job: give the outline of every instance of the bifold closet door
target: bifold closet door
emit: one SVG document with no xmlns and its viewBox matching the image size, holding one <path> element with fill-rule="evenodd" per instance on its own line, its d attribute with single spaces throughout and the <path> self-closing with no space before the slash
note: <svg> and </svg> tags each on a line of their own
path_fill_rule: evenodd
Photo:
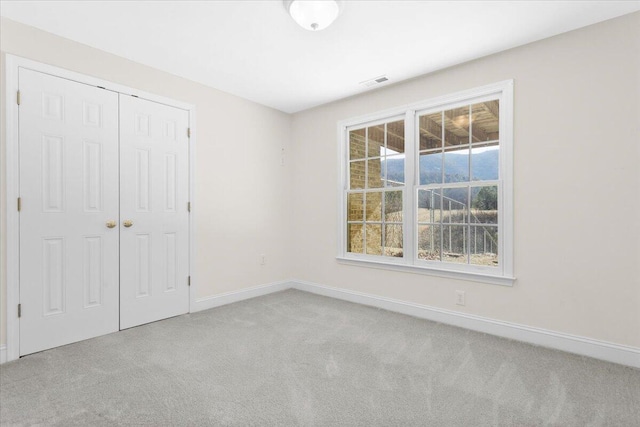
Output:
<svg viewBox="0 0 640 427">
<path fill-rule="evenodd" d="M 21 100 L 19 108 L 19 178 L 21 209 L 19 214 L 20 230 L 20 356 L 116 331 L 119 327 L 118 246 L 118 93 L 21 68 L 18 75 Z"/>
<path fill-rule="evenodd" d="M 124 329 L 146 323 L 186 313 L 189 309 L 188 275 L 189 267 L 188 156 L 188 111 L 131 96 L 120 94 L 120 217 L 122 225 L 120 232 L 120 328 Z"/>
</svg>

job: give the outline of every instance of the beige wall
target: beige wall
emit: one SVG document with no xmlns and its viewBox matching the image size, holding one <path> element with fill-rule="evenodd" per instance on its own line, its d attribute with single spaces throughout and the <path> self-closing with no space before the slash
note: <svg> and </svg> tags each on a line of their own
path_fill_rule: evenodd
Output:
<svg viewBox="0 0 640 427">
<path fill-rule="evenodd" d="M 281 148 L 290 151 L 290 116 L 286 114 L 222 92 L 56 36 L 2 18 L 0 32 L 2 59 L 9 53 L 196 105 L 197 124 L 195 213 L 196 225 L 196 283 L 198 297 L 204 297 L 289 278 L 290 220 L 290 166 L 280 166 Z M 0 315 L 0 343 L 6 343 L 6 268 L 5 215 L 2 213 L 2 271 Z M 5 134 L 2 130 L 2 165 L 0 169 L 4 171 Z M 1 90 L 2 120 L 4 125 L 5 90 Z M 259 265 L 259 254 L 267 254 L 267 265 Z M 4 193 L 0 198 L 4 214 Z"/>
<path fill-rule="evenodd" d="M 640 13 L 629 15 L 378 90 L 293 115 L 294 179 L 293 199 L 294 219 L 293 278 L 553 330 L 631 346 L 640 347 L 640 54 Z M 505 287 L 338 264 L 336 257 L 337 162 L 336 121 L 511 78 L 515 79 L 514 185 L 515 189 L 515 286 Z M 467 291 L 465 308 L 454 304 L 456 289 Z"/>
<path fill-rule="evenodd" d="M 197 105 L 198 124 L 196 194 L 198 297 L 203 297 L 270 282 L 294 278 L 623 344 L 640 347 L 640 142 L 640 12 L 402 83 L 290 116 L 219 91 L 2 18 L 0 38 L 2 55 L 10 53 Z M 518 279 L 513 288 L 337 264 L 336 255 L 337 152 L 336 121 L 510 78 L 515 79 L 515 273 Z M 5 343 L 5 255 L 0 258 L 2 270 L 0 343 Z M 454 306 L 455 289 L 467 290 L 467 307 Z M 280 167 L 280 148 L 286 148 L 288 164 Z M 268 254 L 267 265 L 261 267 L 257 261 L 260 253 Z M 2 89 L 1 114 L 4 126 L 4 93 Z M 5 144 L 3 131 L 0 152 L 3 156 Z M 2 254 L 7 254 L 3 237 Z"/>
</svg>

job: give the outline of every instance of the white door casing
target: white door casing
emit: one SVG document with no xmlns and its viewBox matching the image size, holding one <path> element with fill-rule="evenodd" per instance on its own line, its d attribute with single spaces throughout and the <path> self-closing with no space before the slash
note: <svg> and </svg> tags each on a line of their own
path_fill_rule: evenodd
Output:
<svg viewBox="0 0 640 427">
<path fill-rule="evenodd" d="M 21 265 L 21 259 L 31 260 L 36 252 L 23 245 L 21 251 L 21 229 L 28 229 L 29 216 L 34 213 L 30 211 L 32 198 L 28 193 L 26 187 L 21 188 L 21 181 L 26 170 L 37 169 L 32 173 L 41 173 L 42 163 L 33 163 L 33 160 L 26 161 L 30 156 L 23 156 L 23 161 L 20 160 L 21 150 L 19 139 L 30 134 L 24 130 L 30 128 L 37 130 L 37 126 L 29 126 L 23 120 L 33 113 L 28 111 L 34 97 L 29 93 L 28 78 L 23 78 L 25 71 L 39 72 L 53 79 L 60 77 L 59 82 L 78 83 L 86 86 L 91 91 L 101 91 L 105 94 L 110 93 L 117 98 L 118 94 L 130 95 L 180 109 L 186 112 L 191 131 L 187 150 L 189 159 L 188 182 L 188 199 L 193 207 L 195 197 L 192 184 L 195 178 L 195 172 L 193 168 L 193 160 L 195 156 L 196 135 L 194 131 L 195 123 L 195 106 L 115 83 L 12 55 L 7 53 L 5 57 L 6 95 L 5 99 L 6 123 L 6 149 L 2 167 L 4 168 L 6 180 L 6 208 L 5 215 L 7 227 L 5 236 L 7 249 L 6 260 L 7 293 L 0 310 L 6 310 L 6 361 L 16 360 L 19 356 L 35 350 L 28 350 L 29 346 L 28 341 L 21 333 L 28 330 L 31 315 L 35 306 L 40 307 L 40 313 L 44 312 L 43 306 L 44 300 L 43 296 L 36 296 L 40 302 L 33 304 L 27 300 L 29 292 L 21 292 L 21 286 L 42 273 L 36 270 L 30 271 Z M 192 269 L 193 257 L 195 249 L 193 235 L 195 228 L 194 219 L 190 215 L 188 221 L 188 247 L 184 254 L 180 248 L 180 257 L 185 257 L 188 264 L 191 278 L 188 293 L 187 308 L 196 298 L 196 283 Z M 68 277 L 77 278 L 77 270 L 66 268 L 61 273 L 66 281 L 50 282 L 49 285 L 57 285 L 57 289 L 61 289 L 60 283 L 64 285 L 65 299 L 64 313 L 49 314 L 47 320 L 55 319 L 55 323 L 66 316 L 75 315 L 71 305 L 66 303 L 70 295 L 68 290 L 71 283 Z M 78 331 L 66 331 L 66 327 L 58 328 L 58 331 L 35 332 L 42 335 L 50 333 L 54 335 L 61 333 L 70 342 L 85 339 L 91 335 L 82 332 L 92 327 L 92 321 L 88 322 L 76 315 L 76 321 L 67 323 L 78 327 Z M 62 246 L 55 240 L 50 242 L 49 252 L 51 260 L 56 261 L 56 253 Z M 114 325 L 97 334 L 107 333 L 118 329 L 117 304 Z M 56 150 L 61 146 L 56 144 L 55 140 L 50 140 L 54 155 L 53 160 L 55 166 L 55 158 L 61 159 Z M 118 224 L 112 229 L 105 228 L 105 232 L 110 231 L 116 234 L 126 229 L 120 227 L 120 220 L 116 217 Z M 95 163 L 95 147 L 91 147 L 87 161 Z M 111 109 L 102 109 L 104 126 L 110 119 L 108 113 Z M 66 341 L 51 339 L 49 347 L 61 345 Z M 94 111 L 88 111 L 86 120 L 90 122 L 94 121 Z M 73 108 L 65 105 L 63 114 L 68 117 Z M 77 193 L 78 185 L 77 181 L 71 184 L 72 193 Z M 43 218 L 35 219 L 32 216 L 31 221 L 47 225 Z M 69 239 L 59 234 L 52 237 L 63 238 L 64 245 L 68 245 Z M 22 196 L 22 213 L 16 208 L 20 205 L 15 202 Z M 69 162 L 63 155 L 62 160 L 65 173 Z M 56 116 L 55 103 L 49 107 L 51 115 Z M 81 235 L 88 238 L 99 236 L 101 232 L 95 234 L 89 233 Z M 114 298 L 110 292 L 103 295 L 105 305 L 108 298 Z M 64 256 L 68 258 L 72 256 L 77 257 L 77 253 L 69 255 L 69 250 L 65 249 Z M 95 273 L 87 273 L 83 271 L 82 275 L 88 274 L 96 284 Z M 64 137 L 62 146 L 65 151 L 69 143 Z M 66 209 L 74 204 L 66 200 L 63 205 Z M 104 262 L 105 272 L 111 260 L 105 258 Z M 103 151 L 101 155 L 106 158 L 113 153 Z M 105 246 L 110 240 L 110 234 L 105 234 Z M 92 308 L 93 313 L 101 311 L 95 304 Z M 94 262 L 96 258 L 94 249 L 92 258 L 88 262 Z M 105 183 L 111 178 L 103 174 L 103 179 Z M 42 248 L 38 248 L 38 256 L 42 258 Z M 116 271 L 120 262 L 116 253 Z M 69 191 L 65 189 L 64 198 L 69 197 Z M 57 294 L 50 294 L 54 303 Z M 48 173 L 56 173 L 56 169 L 50 169 Z M 44 349 L 46 345 L 41 345 L 36 348 Z M 55 304 L 50 304 L 49 311 L 57 311 L 50 308 Z M 42 104 L 42 99 L 36 97 L 38 102 Z M 62 175 L 64 180 L 68 179 L 68 175 Z M 95 293 L 89 295 L 90 299 L 95 297 Z M 39 175 L 35 180 L 40 180 L 43 175 Z M 95 247 L 96 239 L 90 242 Z M 119 198 L 117 190 L 114 197 Z M 21 226 L 21 217 L 25 220 Z M 41 200 L 41 195 L 34 198 Z M 85 159 L 83 150 L 81 158 Z M 86 255 L 84 249 L 81 255 Z M 65 104 L 70 100 L 64 99 Z M 105 168 L 102 172 L 109 172 Z M 124 181 L 123 186 L 129 184 Z M 108 273 L 104 277 L 108 280 Z M 120 299 L 116 293 L 116 300 Z M 61 135 L 52 135 L 57 138 Z M 33 276 L 30 280 L 29 273 Z M 22 343 L 27 343 L 25 348 Z M 103 284 L 109 284 L 107 280 Z M 63 215 L 58 213 L 58 217 Z M 118 173 L 116 169 L 116 178 Z M 118 279 L 116 275 L 116 284 Z"/>
<path fill-rule="evenodd" d="M 146 323 L 189 312 L 189 213 L 188 209 L 189 193 L 189 111 L 126 95 L 120 94 L 120 199 L 121 213 L 120 220 L 120 328 L 124 329 Z"/>
<path fill-rule="evenodd" d="M 20 224 L 20 299 L 22 311 L 20 321 L 20 356 L 118 330 L 119 291 L 118 286 L 118 227 L 107 228 L 107 221 L 118 221 L 118 93 L 26 69 L 20 68 L 19 79 L 21 98 L 19 128 L 19 177 L 21 201 Z"/>
</svg>

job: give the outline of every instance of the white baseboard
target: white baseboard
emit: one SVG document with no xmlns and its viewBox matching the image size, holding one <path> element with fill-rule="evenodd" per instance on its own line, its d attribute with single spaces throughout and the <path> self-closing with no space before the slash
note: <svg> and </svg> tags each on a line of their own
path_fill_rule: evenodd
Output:
<svg viewBox="0 0 640 427">
<path fill-rule="evenodd" d="M 233 303 L 244 300 L 292 288 L 292 283 L 288 281 L 284 281 L 280 282 L 275 282 L 240 290 L 212 296 L 196 300 L 194 305 L 191 308 L 190 312 L 196 312 Z"/>
<path fill-rule="evenodd" d="M 192 313 L 292 288 L 316 294 L 379 308 L 412 316 L 528 343 L 629 366 L 640 369 L 640 348 L 626 346 L 574 335 L 487 318 L 373 295 L 359 292 L 336 288 L 299 280 L 291 280 L 266 284 L 197 300 L 191 308 Z M 0 346 L 0 364 L 7 361 L 7 346 Z"/>
<path fill-rule="evenodd" d="M 352 302 L 384 309 L 425 319 L 515 340 L 620 364 L 640 368 L 640 348 L 630 347 L 549 330 L 538 328 L 447 310 L 358 292 L 335 288 L 304 281 L 295 280 L 290 283 L 294 289 Z"/>
</svg>

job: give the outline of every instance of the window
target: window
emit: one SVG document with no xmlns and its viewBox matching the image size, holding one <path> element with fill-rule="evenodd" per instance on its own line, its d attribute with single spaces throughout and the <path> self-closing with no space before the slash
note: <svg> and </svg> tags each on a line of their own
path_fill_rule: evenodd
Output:
<svg viewBox="0 0 640 427">
<path fill-rule="evenodd" d="M 511 158 L 512 82 L 508 81 L 340 123 L 342 172 L 340 195 L 340 248 L 338 258 L 343 261 L 414 270 L 435 274 L 502 284 L 512 284 L 512 162 Z"/>
<path fill-rule="evenodd" d="M 347 252 L 352 253 L 398 257 L 403 257 L 403 201 L 405 157 L 404 119 L 354 129 L 349 131 L 349 184 L 347 194 Z"/>
</svg>

